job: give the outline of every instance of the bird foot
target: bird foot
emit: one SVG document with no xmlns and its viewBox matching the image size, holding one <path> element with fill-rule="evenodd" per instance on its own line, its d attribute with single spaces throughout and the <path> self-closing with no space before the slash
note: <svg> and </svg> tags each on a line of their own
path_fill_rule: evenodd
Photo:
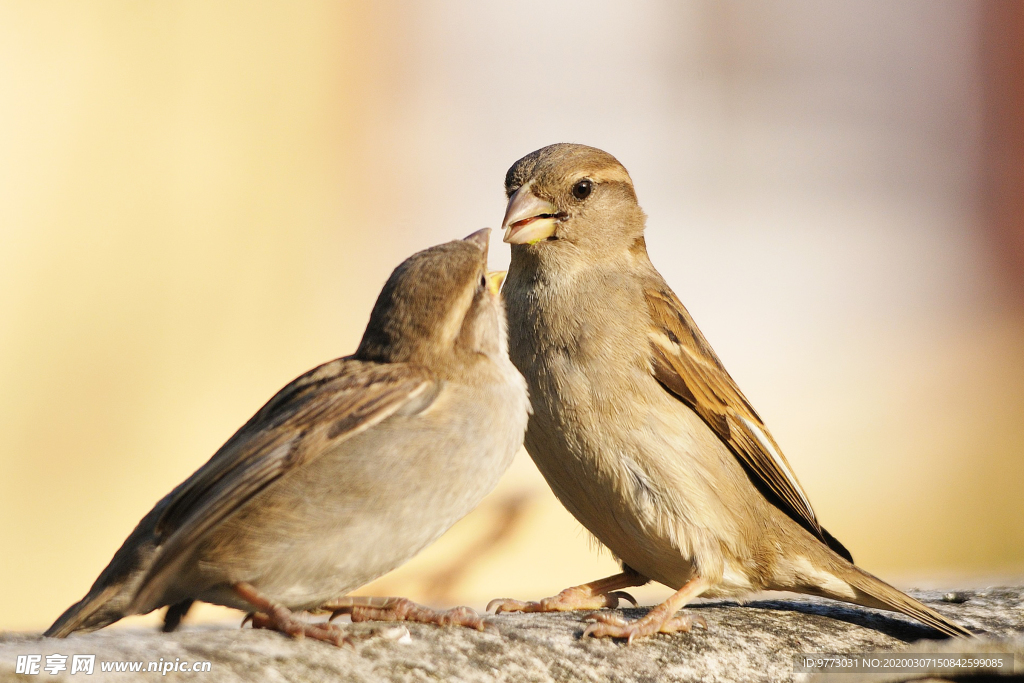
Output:
<svg viewBox="0 0 1024 683">
<path fill-rule="evenodd" d="M 309 623 L 296 618 L 295 614 L 286 607 L 262 595 L 249 583 L 238 583 L 233 585 L 234 591 L 256 609 L 243 619 L 242 626 L 248 622 L 252 622 L 252 627 L 277 631 L 297 639 L 306 637 L 339 646 L 346 645 L 354 648 L 352 639 L 346 637 L 338 626 L 327 623 Z"/>
<path fill-rule="evenodd" d="M 331 620 L 343 614 L 349 614 L 353 622 L 376 621 L 402 621 L 449 626 L 458 626 L 497 633 L 497 628 L 469 607 L 457 607 L 446 610 L 437 610 L 420 605 L 406 598 L 347 598 L 323 606 L 322 609 L 331 611 Z"/>
<path fill-rule="evenodd" d="M 504 612 L 561 612 L 588 609 L 616 608 L 622 600 L 627 600 L 637 607 L 637 601 L 630 594 L 623 591 L 613 591 L 605 593 L 593 593 L 584 586 L 576 586 L 561 591 L 558 595 L 533 602 L 527 602 L 511 599 L 496 599 L 489 602 L 485 610 L 498 614 Z"/>
<path fill-rule="evenodd" d="M 251 622 L 253 629 L 265 629 L 277 631 L 298 639 L 306 637 L 339 646 L 346 645 L 353 648 L 353 640 L 344 634 L 341 628 L 336 625 L 327 623 L 310 623 L 299 620 L 289 610 L 284 613 L 275 611 L 271 613 L 257 612 L 250 614 L 247 620 Z"/>
<path fill-rule="evenodd" d="M 686 615 L 673 616 L 666 611 L 655 607 L 646 616 L 633 621 L 629 621 L 618 615 L 607 613 L 593 613 L 584 618 L 592 622 L 584 631 L 582 637 L 591 636 L 597 638 L 605 637 L 624 638 L 629 644 L 636 638 L 642 638 L 658 633 L 689 632 L 695 625 L 707 629 L 707 624 L 704 618 L 700 616 L 693 617 Z"/>
</svg>

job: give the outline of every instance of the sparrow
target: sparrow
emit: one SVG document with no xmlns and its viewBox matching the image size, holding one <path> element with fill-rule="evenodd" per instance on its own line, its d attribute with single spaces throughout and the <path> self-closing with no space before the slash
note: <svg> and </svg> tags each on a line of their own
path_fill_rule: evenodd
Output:
<svg viewBox="0 0 1024 683">
<path fill-rule="evenodd" d="M 609 153 L 578 144 L 554 144 L 527 155 L 512 166 L 504 179 L 508 203 L 502 226 L 512 257 L 503 291 L 509 320 L 511 360 L 526 378 L 533 407 L 525 439 L 526 449 L 563 506 L 622 563 L 622 574 L 574 587 L 539 602 L 493 600 L 487 609 L 531 612 L 616 607 L 624 589 L 657 580 L 677 591 L 639 620 L 628 621 L 604 611 L 593 614 L 583 636 L 633 638 L 688 630 L 704 620 L 676 612 L 697 596 L 734 597 L 768 589 L 808 594 L 904 613 L 948 635 L 971 635 L 968 630 L 854 565 L 849 551 L 822 526 L 783 451 L 648 256 L 644 238 L 645 218 L 627 170 Z"/>
<path fill-rule="evenodd" d="M 84 598 L 61 615 L 44 634 L 55 638 L 102 628 L 122 618 L 168 606 L 164 630 L 174 630 L 195 599 L 248 612 L 254 626 L 339 644 L 347 641 L 337 624 L 302 622 L 296 611 L 349 613 L 353 620 L 406 620 L 484 628 L 485 622 L 468 607 L 438 612 L 399 598 L 346 597 L 350 592 L 402 564 L 439 537 L 492 490 L 522 444 L 529 407 L 525 381 L 508 359 L 506 320 L 499 291 L 503 273 L 486 273 L 489 228 L 417 253 L 398 266 L 382 288 L 356 353 L 318 366 L 285 386 L 222 446 L 206 464 L 161 500 L 138 524 Z"/>
</svg>

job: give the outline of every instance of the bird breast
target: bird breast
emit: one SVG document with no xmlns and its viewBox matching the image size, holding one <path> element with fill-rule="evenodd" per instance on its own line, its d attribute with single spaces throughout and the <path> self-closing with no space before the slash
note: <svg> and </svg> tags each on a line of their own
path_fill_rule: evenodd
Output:
<svg viewBox="0 0 1024 683">
<path fill-rule="evenodd" d="M 650 320 L 638 285 L 632 280 L 605 274 L 590 278 L 560 278 L 557 286 L 524 283 L 510 270 L 507 294 L 512 359 L 526 378 L 534 408 L 526 438 L 527 449 L 559 500 L 596 538 L 630 566 L 653 579 L 679 588 L 691 575 L 695 564 L 712 576 L 721 575 L 732 553 L 730 539 L 739 538 L 740 511 L 730 510 L 724 501 L 744 498 L 730 495 L 736 487 L 750 486 L 735 458 L 694 412 L 668 394 L 651 375 L 647 335 Z"/>
</svg>

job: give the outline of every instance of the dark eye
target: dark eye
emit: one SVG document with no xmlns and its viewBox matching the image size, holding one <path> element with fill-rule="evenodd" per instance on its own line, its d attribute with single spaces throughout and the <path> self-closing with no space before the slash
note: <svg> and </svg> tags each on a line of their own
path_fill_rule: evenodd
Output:
<svg viewBox="0 0 1024 683">
<path fill-rule="evenodd" d="M 486 289 L 487 285 L 486 275 L 481 275 L 479 283 L 481 289 Z"/>
<path fill-rule="evenodd" d="M 575 198 L 579 200 L 584 200 L 592 193 L 592 181 L 588 179 L 582 179 L 575 184 L 572 189 L 572 193 Z"/>
</svg>

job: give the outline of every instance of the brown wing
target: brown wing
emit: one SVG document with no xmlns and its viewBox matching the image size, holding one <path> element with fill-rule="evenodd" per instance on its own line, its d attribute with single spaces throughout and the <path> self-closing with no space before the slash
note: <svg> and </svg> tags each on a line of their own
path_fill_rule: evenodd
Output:
<svg viewBox="0 0 1024 683">
<path fill-rule="evenodd" d="M 136 601 L 143 604 L 158 588 L 159 580 L 194 543 L 257 493 L 294 468 L 309 463 L 344 440 L 377 424 L 417 399 L 428 402 L 436 396 L 437 382 L 428 371 L 417 366 L 401 364 L 379 364 L 341 358 L 322 365 L 295 380 L 281 390 L 223 445 L 209 461 L 160 503 L 164 508 L 155 526 L 159 554 L 147 575 Z"/>
<path fill-rule="evenodd" d="M 841 555 L 852 561 L 850 553 L 821 526 L 791 467 L 770 433 L 715 354 L 678 298 L 666 287 L 647 289 L 645 293 L 653 324 L 651 339 L 653 375 L 668 391 L 697 413 L 738 458 L 759 490 L 783 511 Z"/>
</svg>

